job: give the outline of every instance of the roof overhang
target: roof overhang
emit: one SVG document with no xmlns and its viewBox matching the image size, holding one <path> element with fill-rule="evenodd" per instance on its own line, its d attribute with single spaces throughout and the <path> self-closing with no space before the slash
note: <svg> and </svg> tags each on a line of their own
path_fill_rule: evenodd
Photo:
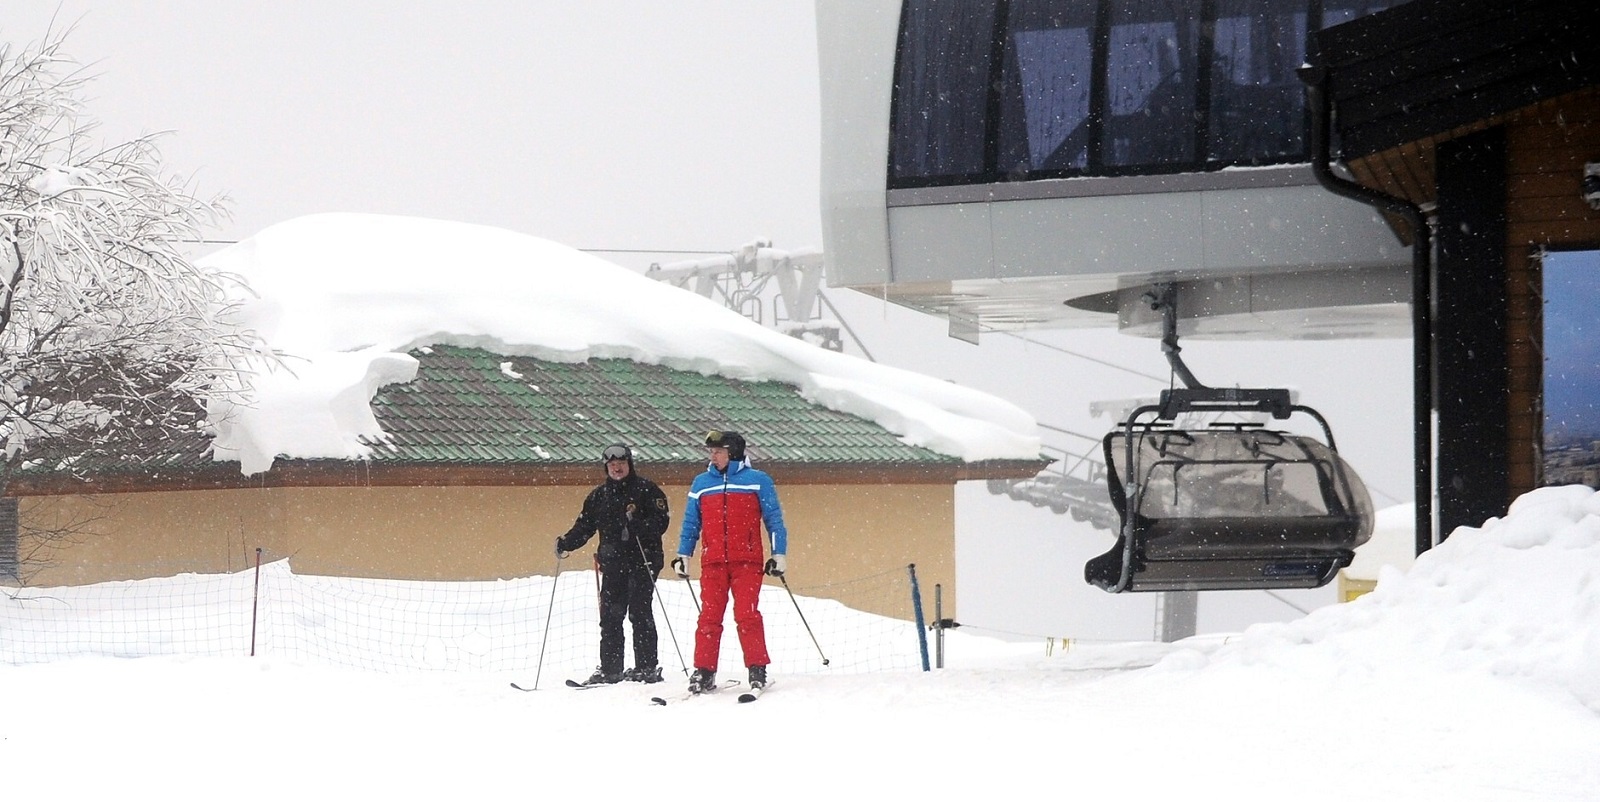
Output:
<svg viewBox="0 0 1600 802">
<path fill-rule="evenodd" d="M 237 463 L 223 462 L 199 470 L 136 474 L 104 474 L 88 479 L 58 474 L 14 477 L 6 491 L 13 496 L 82 495 L 175 491 L 312 487 L 590 487 L 604 479 L 600 468 L 593 463 L 548 465 L 400 465 L 364 460 L 280 460 L 270 471 L 249 477 L 240 473 Z M 873 465 L 858 463 L 832 464 L 823 463 L 787 464 L 772 461 L 759 466 L 782 485 L 890 485 L 953 484 L 958 481 L 1031 478 L 1049 465 L 1050 459 L 993 461 Z M 662 485 L 685 485 L 706 468 L 704 463 L 658 463 L 639 466 L 639 473 Z"/>
<path fill-rule="evenodd" d="M 1412 0 L 1407 3 L 1318 32 L 1308 60 L 1311 69 L 1325 74 L 1341 158 L 1360 184 L 1428 209 L 1435 201 L 1435 150 L 1440 144 L 1539 112 L 1542 106 L 1593 106 L 1600 84 L 1600 5 L 1562 0 L 1526 0 L 1516 3 L 1462 3 L 1457 0 Z"/>
</svg>

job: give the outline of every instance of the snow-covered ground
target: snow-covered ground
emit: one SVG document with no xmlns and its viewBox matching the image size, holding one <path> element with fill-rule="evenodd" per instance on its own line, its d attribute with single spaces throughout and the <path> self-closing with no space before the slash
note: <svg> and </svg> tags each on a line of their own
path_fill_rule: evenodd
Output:
<svg viewBox="0 0 1600 802">
<path fill-rule="evenodd" d="M 1386 568 L 1374 593 L 1287 624 L 1261 624 L 1232 637 L 1088 646 L 1001 643 L 950 633 L 947 669 L 849 672 L 826 669 L 777 675 L 773 690 L 756 705 L 736 705 L 732 693 L 655 707 L 647 697 L 681 689 L 681 680 L 573 692 L 547 674 L 539 691 L 519 694 L 507 681 L 530 682 L 525 672 L 373 672 L 273 657 L 90 658 L 0 667 L 9 705 L 0 723 L 0 766 L 7 767 L 7 798 L 322 799 L 713 798 L 1069 798 L 1287 800 L 1600 800 L 1600 496 L 1588 487 L 1538 490 L 1519 499 L 1505 518 L 1459 531 L 1404 572 Z M 811 654 L 804 630 L 776 626 L 795 651 Z M 86 615 L 73 626 L 117 628 L 118 622 Z M 816 634 L 826 643 L 836 623 Z"/>
</svg>

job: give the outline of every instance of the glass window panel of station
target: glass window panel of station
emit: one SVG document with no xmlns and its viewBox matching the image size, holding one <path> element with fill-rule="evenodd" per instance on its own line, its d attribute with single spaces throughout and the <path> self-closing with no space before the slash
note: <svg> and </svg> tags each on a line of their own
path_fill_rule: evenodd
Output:
<svg viewBox="0 0 1600 802">
<path fill-rule="evenodd" d="M 889 171 L 891 186 L 946 183 L 968 180 L 985 173 L 988 88 L 997 0 L 910 0 L 905 4 L 896 66 Z"/>
<path fill-rule="evenodd" d="M 1198 162 L 1196 77 L 1199 58 L 1201 9 L 1199 0 L 1108 0 L 1111 17 L 1107 72 L 1107 93 L 1101 160 L 1110 172 L 1134 172 L 1125 168 L 1156 167 L 1191 164 Z"/>
<path fill-rule="evenodd" d="M 1322 23 L 1320 27 L 1325 28 L 1347 22 L 1356 18 L 1376 13 L 1401 4 L 1407 0 L 1323 0 Z"/>
<path fill-rule="evenodd" d="M 1048 0 L 1013 0 L 1007 14 L 997 136 L 997 169 L 1013 180 L 1033 173 L 1057 174 L 1084 170 L 1087 166 L 1091 105 L 1095 5 L 1091 3 L 1065 3 Z"/>
<path fill-rule="evenodd" d="M 1307 0 L 1217 0 L 1212 42 L 1208 124 L 1208 154 L 1211 161 L 1229 164 L 1265 164 L 1304 160 L 1307 156 L 1305 88 L 1295 71 L 1304 64 L 1307 33 Z"/>
</svg>

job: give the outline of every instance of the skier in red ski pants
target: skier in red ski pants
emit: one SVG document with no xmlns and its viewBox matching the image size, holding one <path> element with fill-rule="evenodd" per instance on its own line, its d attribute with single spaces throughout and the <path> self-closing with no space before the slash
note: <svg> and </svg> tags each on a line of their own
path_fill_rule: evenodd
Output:
<svg viewBox="0 0 1600 802">
<path fill-rule="evenodd" d="M 703 544 L 701 588 L 702 607 L 696 631 L 694 665 L 689 690 L 697 694 L 714 688 L 728 598 L 732 595 L 734 619 L 751 687 L 756 690 L 766 686 L 769 660 L 759 602 L 763 574 L 782 576 L 785 569 L 787 534 L 775 486 L 768 474 L 751 467 L 745 453 L 745 440 L 738 432 L 713 431 L 706 436 L 709 467 L 692 482 L 684 515 L 678 554 L 671 564 L 679 577 L 688 579 L 688 565 L 697 543 Z M 767 559 L 761 532 L 763 524 L 771 539 L 771 557 Z"/>
</svg>

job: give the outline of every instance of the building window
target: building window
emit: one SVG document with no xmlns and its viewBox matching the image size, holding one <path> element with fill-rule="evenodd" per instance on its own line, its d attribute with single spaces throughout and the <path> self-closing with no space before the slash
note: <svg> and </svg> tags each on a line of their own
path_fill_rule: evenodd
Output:
<svg viewBox="0 0 1600 802">
<path fill-rule="evenodd" d="M 997 121 L 997 168 L 1015 180 L 1032 174 L 1051 175 L 1083 171 L 1088 161 L 1091 84 L 1096 14 L 1093 6 L 1073 5 L 1066 8 L 1048 0 L 1014 0 L 1010 4 L 1005 37 Z"/>
<path fill-rule="evenodd" d="M 957 2 L 907 2 L 903 13 L 901 38 L 897 58 L 890 160 L 891 174 L 913 182 L 967 183 L 984 175 L 986 163 L 988 84 L 997 0 L 961 0 Z"/>
<path fill-rule="evenodd" d="M 1392 0 L 1057 0 L 905 0 L 896 60 L 888 172 L 890 188 L 988 183 L 1074 176 L 1198 172 L 1228 167 L 1308 162 L 1308 117 L 1297 69 L 1304 63 L 1311 20 L 1331 25 L 1399 4 Z"/>
<path fill-rule="evenodd" d="M 1155 168 L 1192 166 L 1197 160 L 1196 130 L 1199 101 L 1196 95 L 1199 36 L 1199 0 L 1108 0 L 1109 26 L 1107 43 L 1105 108 L 1100 165 L 1109 173 L 1127 172 L 1126 168 Z"/>
<path fill-rule="evenodd" d="M 1308 120 L 1304 88 L 1295 71 L 1305 63 L 1306 3 L 1302 0 L 1219 0 L 1211 38 L 1207 144 L 1209 158 L 1221 164 L 1261 164 L 1298 160 L 1306 157 Z"/>
<path fill-rule="evenodd" d="M 18 558 L 18 533 L 19 529 L 18 500 L 13 497 L 0 497 L 0 582 L 18 583 L 20 577 Z"/>
<path fill-rule="evenodd" d="M 1545 252 L 1542 259 L 1543 331 L 1543 413 L 1542 472 L 1544 485 L 1583 484 L 1600 488 L 1600 322 L 1595 319 L 1594 310 L 1600 307 L 1600 250 Z"/>
</svg>

